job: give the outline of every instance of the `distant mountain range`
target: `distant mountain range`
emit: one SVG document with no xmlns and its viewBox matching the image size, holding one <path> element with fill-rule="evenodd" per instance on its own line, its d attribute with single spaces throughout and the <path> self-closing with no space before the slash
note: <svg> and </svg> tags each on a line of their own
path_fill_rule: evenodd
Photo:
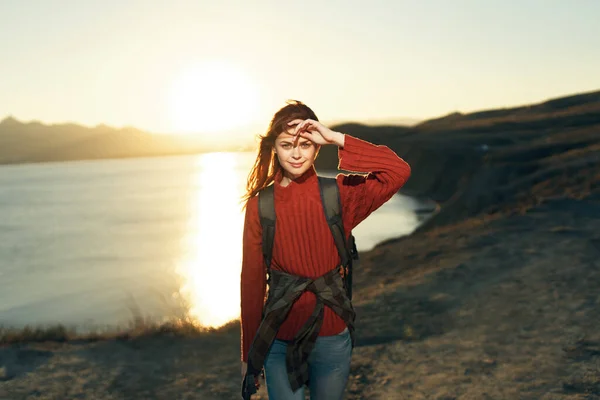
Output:
<svg viewBox="0 0 600 400">
<path fill-rule="evenodd" d="M 38 122 L 22 122 L 12 117 L 8 117 L 0 122 L 0 164 L 4 164 L 132 157 L 142 157 L 183 154 L 226 150 L 237 151 L 250 149 L 248 145 L 233 147 L 209 142 L 200 135 L 164 135 L 146 132 L 133 128 L 114 128 L 104 125 L 93 127 L 86 127 L 72 123 L 49 125 Z M 413 136 L 441 130 L 461 135 L 466 131 L 474 129 L 481 131 L 493 125 L 496 132 L 499 124 L 531 122 L 545 118 L 555 118 L 565 112 L 583 111 L 596 105 L 600 92 L 592 92 L 553 99 L 542 103 L 528 106 L 483 111 L 465 114 L 454 113 L 438 118 L 422 121 L 404 118 L 371 120 L 333 125 L 334 129 L 356 134 L 377 143 L 386 144 L 406 135 Z M 505 140 L 496 136 L 491 141 Z M 482 141 L 480 135 L 476 141 Z M 448 146 L 453 145 L 450 139 Z"/>
<path fill-rule="evenodd" d="M 151 133 L 129 127 L 119 129 L 103 125 L 90 128 L 75 124 L 62 124 L 48 125 L 37 122 L 21 122 L 12 117 L 8 117 L 0 122 L 0 164 L 4 164 L 92 159 L 157 156 L 225 150 L 224 148 L 195 135 L 172 135 Z"/>
</svg>

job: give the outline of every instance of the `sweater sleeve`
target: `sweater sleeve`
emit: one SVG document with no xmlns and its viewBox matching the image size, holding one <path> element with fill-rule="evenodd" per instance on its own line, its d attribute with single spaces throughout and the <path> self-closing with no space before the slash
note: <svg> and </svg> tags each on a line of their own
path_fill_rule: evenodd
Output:
<svg viewBox="0 0 600 400">
<path fill-rule="evenodd" d="M 241 275 L 241 360 L 247 363 L 248 352 L 260 324 L 264 302 L 266 286 L 266 273 L 262 251 L 262 230 L 258 213 L 258 198 L 254 197 L 248 201 L 246 209 L 243 233 L 243 249 Z"/>
<path fill-rule="evenodd" d="M 339 169 L 366 174 L 338 175 L 338 182 L 343 210 L 345 230 L 350 231 L 391 198 L 406 182 L 410 176 L 412 170 L 408 164 L 387 146 L 376 145 L 346 134 L 344 146 L 338 150 L 339 162 Z"/>
</svg>

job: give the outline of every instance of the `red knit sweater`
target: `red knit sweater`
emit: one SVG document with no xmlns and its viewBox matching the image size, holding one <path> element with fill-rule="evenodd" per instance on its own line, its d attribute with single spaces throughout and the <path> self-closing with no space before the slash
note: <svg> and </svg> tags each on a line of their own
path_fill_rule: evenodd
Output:
<svg viewBox="0 0 600 400">
<path fill-rule="evenodd" d="M 277 219 L 271 268 L 313 279 L 322 275 L 339 265 L 340 259 L 323 212 L 316 171 L 312 168 L 283 188 L 279 183 L 281 175 L 276 178 L 274 191 Z M 337 181 L 341 196 L 343 219 L 346 235 L 369 215 L 392 197 L 406 182 L 411 172 L 408 164 L 387 147 L 375 145 L 346 134 L 344 147 L 337 150 L 340 160 L 339 169 L 371 174 L 366 176 L 338 174 Z M 258 211 L 258 196 L 248 200 L 243 235 L 243 255 L 241 277 L 241 352 L 243 361 L 247 362 L 248 351 L 260 324 L 266 285 L 265 265 L 262 253 L 262 232 Z M 277 338 L 291 341 L 313 311 L 316 301 L 315 294 L 305 291 L 293 306 L 286 320 L 280 328 Z M 339 334 L 345 327 L 345 323 L 329 307 L 325 306 L 323 323 L 320 332 L 321 336 Z"/>
</svg>

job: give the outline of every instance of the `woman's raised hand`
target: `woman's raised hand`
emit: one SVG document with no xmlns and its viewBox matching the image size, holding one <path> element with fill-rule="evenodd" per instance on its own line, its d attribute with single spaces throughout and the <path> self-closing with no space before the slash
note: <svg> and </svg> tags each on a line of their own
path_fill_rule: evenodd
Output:
<svg viewBox="0 0 600 400">
<path fill-rule="evenodd" d="M 295 127 L 292 136 L 305 138 L 318 145 L 334 144 L 342 148 L 344 144 L 344 134 L 329 129 L 318 121 L 311 119 L 296 119 L 287 123 L 291 127 Z"/>
</svg>

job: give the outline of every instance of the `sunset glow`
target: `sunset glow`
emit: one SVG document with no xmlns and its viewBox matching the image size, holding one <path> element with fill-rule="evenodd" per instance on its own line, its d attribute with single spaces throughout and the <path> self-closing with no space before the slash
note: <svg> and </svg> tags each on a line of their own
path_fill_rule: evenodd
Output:
<svg viewBox="0 0 600 400">
<path fill-rule="evenodd" d="M 259 101 L 259 89 L 249 76 L 241 69 L 232 64 L 220 61 L 212 61 L 191 66 L 180 73 L 174 81 L 169 95 L 169 114 L 175 129 L 174 133 L 198 133 L 207 134 L 220 132 L 249 124 L 255 116 Z"/>
</svg>

